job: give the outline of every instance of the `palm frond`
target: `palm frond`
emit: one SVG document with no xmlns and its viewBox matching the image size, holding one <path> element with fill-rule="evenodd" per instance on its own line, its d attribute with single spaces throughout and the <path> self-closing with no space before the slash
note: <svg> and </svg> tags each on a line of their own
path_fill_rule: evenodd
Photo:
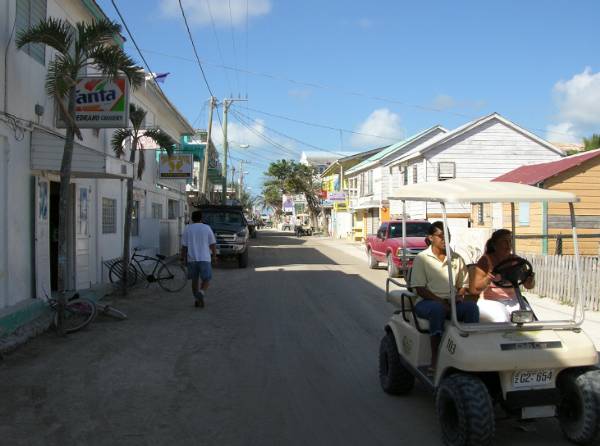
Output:
<svg viewBox="0 0 600 446">
<path fill-rule="evenodd" d="M 85 53 L 98 46 L 109 45 L 115 35 L 119 34 L 121 30 L 121 26 L 115 22 L 105 19 L 101 19 L 90 22 L 78 22 L 76 26 L 77 29 L 78 37 L 76 44 L 79 50 Z"/>
<path fill-rule="evenodd" d="M 115 78 L 121 71 L 127 76 L 132 87 L 140 86 L 144 80 L 143 70 L 135 64 L 135 63 L 121 48 L 112 46 L 98 45 L 90 50 L 87 55 L 91 60 L 92 58 L 102 74 L 110 78 Z"/>
<path fill-rule="evenodd" d="M 29 43 L 41 43 L 53 48 L 63 55 L 68 55 L 70 49 L 73 41 L 73 33 L 69 23 L 60 19 L 48 18 L 29 28 L 19 33 L 16 42 L 18 49 Z"/>
<path fill-rule="evenodd" d="M 139 130 L 142 125 L 147 113 L 143 108 L 139 107 L 132 103 L 130 103 L 129 114 L 129 119 L 131 122 L 134 129 Z"/>
<path fill-rule="evenodd" d="M 150 138 L 162 149 L 166 151 L 169 156 L 171 156 L 176 146 L 176 142 L 166 133 L 159 129 L 149 129 L 145 131 L 144 136 Z"/>
<path fill-rule="evenodd" d="M 126 129 L 122 128 L 116 130 L 113 134 L 111 141 L 111 145 L 113 150 L 115 154 L 119 158 L 124 155 L 123 145 L 128 138 L 133 138 L 133 133 L 131 129 Z"/>
<path fill-rule="evenodd" d="M 55 59 L 49 63 L 45 86 L 47 94 L 50 96 L 56 95 L 62 98 L 66 96 L 70 88 L 75 84 L 75 79 L 71 78 L 72 73 L 77 73 L 77 69 L 74 65 L 74 61 L 68 56 L 58 54 Z"/>
</svg>

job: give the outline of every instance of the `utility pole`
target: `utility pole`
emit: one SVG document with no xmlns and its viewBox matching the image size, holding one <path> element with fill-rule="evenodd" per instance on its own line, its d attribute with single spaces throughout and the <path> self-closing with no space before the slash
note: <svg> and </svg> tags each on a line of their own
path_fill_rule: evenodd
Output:
<svg viewBox="0 0 600 446">
<path fill-rule="evenodd" d="M 209 113 L 207 133 L 207 141 L 205 149 L 204 158 L 203 168 L 202 183 L 201 191 L 204 198 L 206 198 L 207 188 L 207 177 L 208 171 L 209 155 L 211 142 L 212 124 L 212 120 L 213 110 L 215 103 L 215 97 L 211 96 L 210 100 Z"/>
<path fill-rule="evenodd" d="M 236 101 L 248 101 L 245 99 L 232 98 L 228 99 L 223 99 L 223 115 L 224 113 L 223 125 L 224 143 L 223 141 L 224 160 L 222 170 L 223 182 L 222 205 L 226 204 L 227 180 L 227 172 L 228 148 L 227 131 L 228 121 L 227 119 L 228 115 L 228 111 L 231 104 Z"/>
<path fill-rule="evenodd" d="M 244 163 L 247 161 L 243 160 L 240 160 L 240 172 L 239 185 L 239 189 L 238 196 L 240 200 L 241 202 L 241 200 L 243 189 L 244 169 L 243 171 Z"/>
</svg>

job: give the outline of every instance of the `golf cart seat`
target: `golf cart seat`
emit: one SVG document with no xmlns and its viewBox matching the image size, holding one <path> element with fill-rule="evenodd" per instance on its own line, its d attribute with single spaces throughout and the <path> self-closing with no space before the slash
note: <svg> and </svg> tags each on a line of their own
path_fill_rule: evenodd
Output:
<svg viewBox="0 0 600 446">
<path fill-rule="evenodd" d="M 397 314 L 402 314 L 404 321 L 414 326 L 420 333 L 429 334 L 429 323 L 427 319 L 423 319 L 416 316 L 414 308 L 418 297 L 410 288 L 393 290 L 388 293 L 387 300 L 399 309 Z"/>
</svg>

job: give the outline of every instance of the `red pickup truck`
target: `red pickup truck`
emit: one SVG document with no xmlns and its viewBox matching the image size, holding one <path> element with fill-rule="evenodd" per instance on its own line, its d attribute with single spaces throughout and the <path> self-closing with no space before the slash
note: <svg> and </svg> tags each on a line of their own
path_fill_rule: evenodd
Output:
<svg viewBox="0 0 600 446">
<path fill-rule="evenodd" d="M 376 268 L 380 262 L 386 262 L 389 277 L 398 277 L 402 268 L 403 245 L 402 242 L 402 220 L 386 222 L 382 223 L 376 235 L 368 235 L 365 241 L 368 264 L 371 269 Z M 417 254 L 427 248 L 426 239 L 428 230 L 431 224 L 424 220 L 411 220 L 406 222 L 406 235 L 408 267 L 412 267 L 412 261 Z"/>
</svg>

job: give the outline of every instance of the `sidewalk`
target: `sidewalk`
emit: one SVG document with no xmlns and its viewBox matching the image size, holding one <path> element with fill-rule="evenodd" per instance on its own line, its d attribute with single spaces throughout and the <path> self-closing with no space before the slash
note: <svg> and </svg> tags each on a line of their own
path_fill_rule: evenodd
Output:
<svg viewBox="0 0 600 446">
<path fill-rule="evenodd" d="M 527 298 L 531 304 L 539 318 L 543 320 L 557 320 L 572 319 L 573 307 L 561 304 L 553 300 L 545 298 L 541 298 L 535 295 L 528 294 Z M 333 247 L 357 258 L 363 261 L 366 269 L 366 258 L 363 244 L 355 242 L 339 239 L 333 239 L 324 237 L 320 239 Z M 585 318 L 582 328 L 595 344 L 597 350 L 600 351 L 600 312 L 590 311 L 586 311 Z M 385 289 L 385 282 L 382 281 L 379 287 Z"/>
</svg>

